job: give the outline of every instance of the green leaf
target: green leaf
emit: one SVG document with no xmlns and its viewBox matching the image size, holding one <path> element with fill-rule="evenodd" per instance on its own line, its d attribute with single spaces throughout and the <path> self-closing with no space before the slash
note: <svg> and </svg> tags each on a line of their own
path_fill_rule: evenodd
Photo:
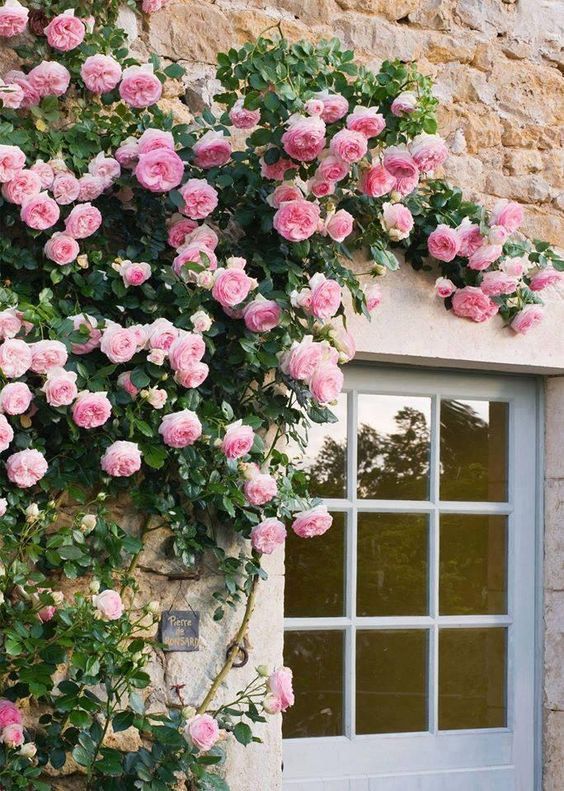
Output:
<svg viewBox="0 0 564 791">
<path fill-rule="evenodd" d="M 112 721 L 112 728 L 115 733 L 126 730 L 133 724 L 134 716 L 133 711 L 123 711 L 115 715 Z"/>
<path fill-rule="evenodd" d="M 173 63 L 164 69 L 164 73 L 170 78 L 174 79 L 182 77 L 185 73 L 185 69 L 181 65 L 176 63 Z"/>
<path fill-rule="evenodd" d="M 90 765 L 92 761 L 93 757 L 88 753 L 84 747 L 78 745 L 72 750 L 72 755 L 77 764 L 86 767 Z"/>
<path fill-rule="evenodd" d="M 252 742 L 252 732 L 250 727 L 247 723 L 240 722 L 235 725 L 233 730 L 233 734 L 238 742 L 246 746 Z"/>
<path fill-rule="evenodd" d="M 225 781 L 218 775 L 210 773 L 205 773 L 200 777 L 199 784 L 199 791 L 230 791 L 229 787 Z"/>
</svg>

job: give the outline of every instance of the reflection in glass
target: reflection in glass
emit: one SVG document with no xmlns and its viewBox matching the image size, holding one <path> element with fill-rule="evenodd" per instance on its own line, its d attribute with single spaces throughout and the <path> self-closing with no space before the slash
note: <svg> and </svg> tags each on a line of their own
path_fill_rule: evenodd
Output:
<svg viewBox="0 0 564 791">
<path fill-rule="evenodd" d="M 427 730 L 427 632 L 423 630 L 367 630 L 357 632 L 357 680 L 356 703 L 356 730 L 358 734 L 411 732 Z"/>
<path fill-rule="evenodd" d="M 285 581 L 285 617 L 327 617 L 344 615 L 345 601 L 345 514 L 333 512 L 333 523 L 331 528 L 320 540 L 299 538 L 290 529 L 286 540 Z"/>
<path fill-rule="evenodd" d="M 442 400 L 441 405 L 441 429 L 440 448 L 441 476 L 440 495 L 442 500 L 465 501 L 507 501 L 507 458 L 509 406 L 507 402 L 461 401 Z"/>
<path fill-rule="evenodd" d="M 429 452 L 429 434 L 431 407 L 431 398 L 384 395 L 361 394 L 358 399 L 358 496 L 363 499 L 404 499 L 421 500 L 428 498 Z"/>
<path fill-rule="evenodd" d="M 473 629 L 442 629 L 439 634 L 439 726 L 440 730 L 506 727 L 506 630 L 502 628 L 477 628 Z"/>
<path fill-rule="evenodd" d="M 507 517 L 482 515 L 442 515 L 440 521 L 440 613 L 444 615 L 503 614 L 507 612 Z"/>
<path fill-rule="evenodd" d="M 425 615 L 428 611 L 427 581 L 428 577 L 428 519 L 426 515 L 413 514 L 358 513 L 358 526 L 357 616 Z"/>
<path fill-rule="evenodd" d="M 285 631 L 284 664 L 293 669 L 293 684 L 296 698 L 295 705 L 286 712 L 283 719 L 283 738 L 298 738 L 343 735 L 344 691 L 344 633 L 339 631 Z"/>
</svg>

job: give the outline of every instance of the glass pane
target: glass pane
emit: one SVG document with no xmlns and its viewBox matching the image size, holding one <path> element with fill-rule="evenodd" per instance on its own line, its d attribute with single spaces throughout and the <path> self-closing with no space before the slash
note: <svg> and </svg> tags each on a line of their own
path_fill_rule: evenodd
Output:
<svg viewBox="0 0 564 791">
<path fill-rule="evenodd" d="M 356 703 L 356 729 L 358 734 L 427 731 L 427 630 L 372 630 L 357 632 L 357 680 Z"/>
<path fill-rule="evenodd" d="M 331 529 L 319 541 L 300 538 L 290 529 L 286 541 L 285 590 L 285 617 L 327 617 L 344 615 L 345 603 L 345 566 L 346 514 L 333 512 L 333 523 Z"/>
<path fill-rule="evenodd" d="M 439 642 L 439 726 L 440 730 L 502 727 L 506 727 L 506 630 L 502 628 L 481 628 L 477 629 L 444 629 L 440 631 Z"/>
<path fill-rule="evenodd" d="M 339 631 L 285 631 L 284 663 L 293 669 L 293 684 L 296 698 L 295 705 L 286 712 L 283 719 L 283 737 L 288 738 L 334 736 L 343 734 L 344 690 L 344 633 Z"/>
<path fill-rule="evenodd" d="M 358 497 L 363 498 L 424 500 L 428 498 L 429 484 L 429 433 L 431 409 L 431 398 L 365 394 L 358 397 Z"/>
<path fill-rule="evenodd" d="M 428 611 L 428 516 L 417 514 L 358 513 L 357 605 L 357 616 L 425 615 Z"/>
<path fill-rule="evenodd" d="M 507 610 L 507 517 L 482 515 L 442 515 L 440 521 L 440 613 L 444 615 L 467 614 L 504 614 Z"/>
<path fill-rule="evenodd" d="M 509 405 L 505 402 L 442 400 L 441 405 L 441 476 L 440 495 L 442 500 L 467 501 L 507 501 L 507 458 Z"/>
<path fill-rule="evenodd" d="M 309 430 L 307 447 L 304 455 L 295 442 L 291 443 L 288 452 L 291 458 L 298 460 L 297 466 L 305 470 L 310 476 L 309 490 L 312 495 L 325 498 L 344 498 L 346 494 L 347 414 L 347 393 L 341 393 L 336 404 L 329 408 L 337 418 L 337 422 L 329 424 L 312 424 Z"/>
</svg>

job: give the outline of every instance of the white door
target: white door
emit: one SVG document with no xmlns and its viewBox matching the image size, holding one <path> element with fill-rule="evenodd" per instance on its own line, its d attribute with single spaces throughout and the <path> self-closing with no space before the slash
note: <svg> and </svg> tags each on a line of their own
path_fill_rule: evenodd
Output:
<svg viewBox="0 0 564 791">
<path fill-rule="evenodd" d="M 294 670 L 296 705 L 284 718 L 284 791 L 534 791 L 536 784 L 535 622 L 537 549 L 536 528 L 537 475 L 536 382 L 520 378 L 349 366 L 335 424 L 312 427 L 305 464 L 312 476 L 313 487 L 335 516 L 333 527 L 325 536 L 307 541 L 289 535 L 286 562 L 285 662 Z"/>
</svg>

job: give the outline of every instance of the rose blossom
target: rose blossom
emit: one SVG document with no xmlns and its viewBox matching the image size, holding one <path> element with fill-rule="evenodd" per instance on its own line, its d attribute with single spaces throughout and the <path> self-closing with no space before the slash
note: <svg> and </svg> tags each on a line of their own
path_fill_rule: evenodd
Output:
<svg viewBox="0 0 564 791">
<path fill-rule="evenodd" d="M 46 192 L 42 192 L 30 198 L 23 204 L 20 214 L 22 221 L 29 227 L 36 230 L 44 230 L 52 226 L 58 221 L 60 214 L 60 209 L 54 199 L 49 196 Z"/>
<path fill-rule="evenodd" d="M 218 204 L 218 194 L 216 189 L 207 183 L 206 179 L 189 179 L 179 190 L 185 204 L 181 207 L 180 211 L 192 220 L 204 219 L 215 210 Z"/>
<path fill-rule="evenodd" d="M 262 157 L 260 161 L 261 167 L 261 176 L 264 178 L 277 181 L 281 181 L 289 177 L 288 172 L 297 169 L 298 166 L 291 160 L 281 156 L 276 162 L 268 164 Z"/>
<path fill-rule="evenodd" d="M 160 81 L 154 73 L 153 65 L 148 63 L 138 66 L 130 66 L 123 71 L 122 78 L 119 88 L 121 99 L 131 106 L 138 109 L 145 108 L 154 104 L 161 98 L 162 92 L 162 85 Z"/>
<path fill-rule="evenodd" d="M 413 227 L 414 223 L 413 216 L 407 207 L 400 203 L 390 204 L 392 203 L 384 203 L 382 209 L 381 225 L 388 234 L 389 238 L 394 241 L 398 241 L 408 237 Z"/>
<path fill-rule="evenodd" d="M 38 93 L 40 97 L 51 96 L 61 96 L 65 94 L 70 84 L 70 73 L 63 65 L 56 62 L 48 61 L 42 61 L 39 65 L 35 66 L 27 75 L 32 88 Z"/>
<path fill-rule="evenodd" d="M 186 367 L 176 371 L 174 377 L 175 380 L 179 385 L 188 389 L 199 387 L 206 379 L 209 373 L 209 369 L 208 365 L 199 361 L 193 361 L 188 363 Z"/>
<path fill-rule="evenodd" d="M 168 320 L 164 318 L 159 318 L 149 325 L 148 332 L 148 344 L 151 349 L 159 349 L 167 351 L 179 335 L 180 331 Z"/>
<path fill-rule="evenodd" d="M 85 339 L 83 343 L 72 343 L 71 348 L 72 352 L 77 355 L 86 354 L 99 347 L 102 335 L 101 331 L 97 327 L 97 320 L 93 317 L 86 314 L 79 314 L 70 317 L 73 322 L 73 327 L 75 331 L 85 329 L 89 331 L 84 335 Z"/>
<path fill-rule="evenodd" d="M 391 108 L 390 108 L 393 115 L 398 116 L 402 116 L 410 113 L 414 111 L 417 105 L 417 95 L 411 91 L 404 91 L 397 96 L 392 103 Z"/>
<path fill-rule="evenodd" d="M 10 38 L 20 34 L 25 30 L 28 20 L 29 10 L 16 0 L 6 0 L 4 4 L 0 9 L 0 37 L 5 37 Z"/>
<path fill-rule="evenodd" d="M 0 498 L 0 518 L 3 517 L 6 513 L 8 504 L 6 498 Z M 1 708 L 1 701 L 0 703 L 0 710 Z"/>
<path fill-rule="evenodd" d="M 13 483 L 20 488 L 28 488 L 34 485 L 43 478 L 47 471 L 48 465 L 42 453 L 35 449 L 26 449 L 10 455 L 6 462 L 6 468 L 8 479 Z"/>
<path fill-rule="evenodd" d="M 282 136 L 281 141 L 285 151 L 290 157 L 299 161 L 309 162 L 314 160 L 323 150 L 325 143 L 325 124 L 321 118 L 315 116 L 309 117 L 294 114 L 289 121 L 288 128 Z"/>
<path fill-rule="evenodd" d="M 282 203 L 290 201 L 303 199 L 303 194 L 299 187 L 292 182 L 285 182 L 276 187 L 272 193 L 267 198 L 268 204 L 274 208 L 279 208 Z"/>
<path fill-rule="evenodd" d="M 366 301 L 366 305 L 367 309 L 371 312 L 378 307 L 381 303 L 382 297 L 382 292 L 381 287 L 378 283 L 374 283 L 365 287 L 364 292 Z"/>
<path fill-rule="evenodd" d="M 427 245 L 429 254 L 438 260 L 449 262 L 455 258 L 459 250 L 460 242 L 457 231 L 444 224 L 439 224 L 435 230 L 428 236 Z"/>
<path fill-rule="evenodd" d="M 199 362 L 202 358 L 205 352 L 205 343 L 201 336 L 197 333 L 183 332 L 173 341 L 168 350 L 169 354 L 169 362 L 172 370 L 179 371 L 188 369 L 192 363 Z"/>
<path fill-rule="evenodd" d="M 324 105 L 322 99 L 310 99 L 305 102 L 304 108 L 308 115 L 317 116 L 321 116 L 324 110 Z"/>
<path fill-rule="evenodd" d="M 452 300 L 452 309 L 456 316 L 467 318 L 480 323 L 489 319 L 495 315 L 499 310 L 499 306 L 494 302 L 478 287 L 468 286 L 457 290 L 454 294 Z"/>
<path fill-rule="evenodd" d="M 181 183 L 184 172 L 184 162 L 175 152 L 167 148 L 157 148 L 140 155 L 135 170 L 135 176 L 143 187 L 153 192 L 166 192 L 172 190 Z"/>
<path fill-rule="evenodd" d="M 30 168 L 30 170 L 38 175 L 40 179 L 42 189 L 50 189 L 54 180 L 54 172 L 51 166 L 46 162 L 40 159 L 38 159 Z"/>
<path fill-rule="evenodd" d="M 80 191 L 80 185 L 79 181 L 71 172 L 58 174 L 54 179 L 52 187 L 53 196 L 59 205 L 67 205 L 73 202 L 79 197 Z"/>
<path fill-rule="evenodd" d="M 0 391 L 0 409 L 4 412 L 10 415 L 19 415 L 25 413 L 29 407 L 33 399 L 33 395 L 27 384 L 20 382 L 12 382 L 5 385 Z"/>
<path fill-rule="evenodd" d="M 0 183 L 8 182 L 15 178 L 24 168 L 26 158 L 24 153 L 18 146 L 6 145 L 0 144 Z"/>
<path fill-rule="evenodd" d="M 344 326 L 339 325 L 335 326 L 332 326 L 330 330 L 330 336 L 333 347 L 338 351 L 338 362 L 342 364 L 349 362 L 355 357 L 356 351 L 356 345 L 353 335 L 344 328 Z"/>
<path fill-rule="evenodd" d="M 31 370 L 40 374 L 46 374 L 50 368 L 64 366 L 68 358 L 68 353 L 66 347 L 62 342 L 55 340 L 42 340 L 29 345 L 32 355 Z"/>
<path fill-rule="evenodd" d="M 190 740 L 199 750 L 207 752 L 215 745 L 219 738 L 219 727 L 216 721 L 211 715 L 205 714 L 193 717 L 186 726 L 185 730 L 185 734 Z"/>
<path fill-rule="evenodd" d="M 244 100 L 241 98 L 236 101 L 229 113 L 229 118 L 235 127 L 241 129 L 249 129 L 254 127 L 260 122 L 261 116 L 260 110 L 250 110 L 244 107 Z"/>
<path fill-rule="evenodd" d="M 380 197 L 389 193 L 395 188 L 395 178 L 383 165 L 377 164 L 363 170 L 360 180 L 359 187 L 361 192 L 371 197 Z"/>
<path fill-rule="evenodd" d="M 182 276 L 183 266 L 186 262 L 191 262 L 200 264 L 204 268 L 208 268 L 213 271 L 217 268 L 217 258 L 213 251 L 207 245 L 202 243 L 189 241 L 189 243 L 183 246 L 178 250 L 178 254 L 173 261 L 173 270 L 177 275 Z M 188 269 L 185 277 L 192 282 L 196 279 L 196 274 Z"/>
<path fill-rule="evenodd" d="M 141 465 L 141 453 L 137 443 L 126 441 L 116 441 L 107 448 L 100 461 L 101 467 L 103 471 L 114 477 L 129 477 L 140 469 Z"/>
<path fill-rule="evenodd" d="M 423 132 L 416 136 L 411 142 L 409 148 L 411 154 L 420 171 L 426 173 L 433 170 L 442 164 L 448 158 L 448 150 L 445 142 L 439 134 L 428 134 Z"/>
<path fill-rule="evenodd" d="M 23 92 L 23 99 L 20 103 L 19 108 L 26 109 L 39 104 L 41 97 L 39 93 L 32 85 L 29 79 L 29 76 L 18 70 L 12 70 L 4 75 L 7 85 L 17 85 Z"/>
<path fill-rule="evenodd" d="M 105 188 L 111 185 L 113 181 L 117 180 L 121 174 L 121 168 L 119 163 L 115 158 L 106 156 L 101 152 L 88 164 L 88 170 L 91 175 L 100 178 L 103 182 Z"/>
<path fill-rule="evenodd" d="M 540 305 L 532 304 L 527 305 L 518 312 L 510 323 L 511 329 L 520 334 L 525 334 L 538 325 L 543 320 L 544 314 L 543 308 Z"/>
<path fill-rule="evenodd" d="M 346 119 L 346 125 L 348 129 L 361 133 L 367 138 L 375 137 L 381 133 L 385 127 L 385 120 L 383 115 L 378 112 L 378 108 L 358 105 Z"/>
<path fill-rule="evenodd" d="M 71 405 L 78 393 L 76 384 L 77 374 L 72 371 L 67 371 L 63 368 L 59 367 L 53 367 L 47 373 L 47 378 L 41 390 L 45 393 L 46 400 L 49 405 L 55 407 L 66 406 Z"/>
<path fill-rule="evenodd" d="M 193 146 L 193 150 L 195 157 L 195 163 L 199 168 L 207 169 L 220 166 L 228 162 L 231 156 L 231 144 L 229 140 L 225 138 L 223 132 L 218 132 L 210 130 Z"/>
<path fill-rule="evenodd" d="M 61 266 L 67 265 L 76 259 L 80 251 L 78 242 L 66 233 L 56 232 L 45 244 L 43 249 L 45 254 L 48 259 Z"/>
<path fill-rule="evenodd" d="M 187 218 L 182 218 L 172 223 L 169 228 L 167 241 L 170 246 L 177 249 L 183 245 L 186 241 L 188 236 L 198 227 L 197 223 Z M 174 215 L 179 219 L 180 215 Z"/>
<path fill-rule="evenodd" d="M 517 256 L 513 257 L 508 257 L 503 259 L 499 264 L 499 268 L 507 274 L 511 275 L 518 278 L 525 272 L 527 272 L 531 267 L 532 265 L 527 256 L 520 257 Z"/>
<path fill-rule="evenodd" d="M 116 591 L 107 589 L 92 597 L 93 604 L 101 615 L 103 620 L 111 621 L 119 619 L 122 616 L 124 609 L 120 594 Z"/>
<path fill-rule="evenodd" d="M 263 521 L 254 527 L 251 532 L 251 542 L 254 550 L 263 554 L 272 554 L 276 548 L 284 543 L 286 536 L 286 529 L 283 523 L 275 518 L 268 518 Z"/>
<path fill-rule="evenodd" d="M 102 216 L 99 210 L 90 203 L 82 203 L 75 206 L 67 217 L 65 221 L 66 232 L 75 239 L 82 239 L 90 236 L 97 231 L 102 222 Z"/>
<path fill-rule="evenodd" d="M 535 291 L 539 291 L 549 286 L 551 286 L 561 281 L 562 276 L 561 272 L 557 271 L 553 267 L 549 266 L 535 274 L 531 279 L 530 286 L 531 290 Z"/>
<path fill-rule="evenodd" d="M 70 51 L 80 45 L 84 39 L 86 30 L 83 21 L 75 16 L 73 9 L 69 9 L 54 17 L 44 29 L 44 33 L 50 46 L 59 51 L 64 52 Z"/>
<path fill-rule="evenodd" d="M 355 163 L 360 161 L 366 154 L 368 149 L 367 138 L 363 133 L 349 129 L 342 129 L 332 138 L 329 147 L 331 152 L 336 156 L 348 163 Z"/>
<path fill-rule="evenodd" d="M 294 705 L 295 699 L 292 683 L 292 672 L 290 668 L 282 667 L 271 674 L 268 679 L 267 684 L 269 692 L 264 701 L 264 708 L 267 713 L 274 714 L 284 712 L 290 707 Z"/>
<path fill-rule="evenodd" d="M 212 319 L 208 313 L 203 310 L 199 310 L 190 316 L 191 321 L 195 332 L 200 333 L 200 334 L 209 330 L 213 323 Z"/>
<path fill-rule="evenodd" d="M 417 164 L 405 146 L 389 147 L 384 153 L 383 164 L 387 171 L 397 179 L 413 178 L 418 177 L 419 171 Z"/>
<path fill-rule="evenodd" d="M 82 428 L 89 429 L 95 428 L 105 424 L 110 417 L 112 409 L 111 404 L 105 392 L 95 392 L 83 391 L 78 394 L 72 410 L 72 417 L 75 424 Z"/>
<path fill-rule="evenodd" d="M 191 244 L 199 244 L 211 251 L 215 250 L 219 242 L 218 236 L 214 230 L 204 223 L 200 226 L 197 226 L 193 232 L 189 235 L 188 242 Z"/>
<path fill-rule="evenodd" d="M 0 414 L 0 452 L 4 451 L 8 448 L 14 437 L 14 433 L 12 428 L 6 417 L 2 414 Z"/>
<path fill-rule="evenodd" d="M 343 374 L 339 367 L 330 362 L 322 362 L 315 367 L 309 383 L 309 388 L 314 399 L 321 404 L 326 404 L 335 401 L 342 389 L 344 380 Z"/>
<path fill-rule="evenodd" d="M 460 243 L 458 254 L 465 257 L 471 256 L 484 242 L 484 238 L 481 233 L 480 228 L 477 224 L 471 222 L 468 218 L 464 219 L 457 229 L 458 236 Z"/>
<path fill-rule="evenodd" d="M 21 340 L 17 339 L 6 339 L 0 346 L 0 369 L 7 378 L 18 378 L 24 374 L 30 368 L 32 361 L 32 353 L 28 344 Z"/>
<path fill-rule="evenodd" d="M 102 54 L 96 54 L 86 58 L 82 66 L 80 71 L 82 79 L 86 87 L 92 92 L 98 94 L 102 94 L 113 90 L 118 84 L 121 78 L 122 73 L 122 69 L 119 63 L 111 56 Z"/>
<path fill-rule="evenodd" d="M 314 178 L 308 182 L 308 187 L 310 193 L 319 198 L 331 195 L 335 192 L 335 183 L 330 181 Z"/>
<path fill-rule="evenodd" d="M 134 168 L 139 156 L 139 144 L 137 139 L 133 137 L 129 137 L 115 150 L 115 158 L 123 168 L 133 169 Z"/>
<path fill-rule="evenodd" d="M 273 226 L 276 231 L 286 239 L 293 242 L 302 241 L 310 237 L 316 232 L 319 222 L 320 211 L 318 205 L 305 200 L 294 200 L 282 204 L 275 214 L 273 220 Z"/>
<path fill-rule="evenodd" d="M 510 234 L 508 230 L 504 227 L 500 225 L 490 227 L 487 238 L 489 244 L 494 245 L 503 245 L 508 238 Z"/>
<path fill-rule="evenodd" d="M 335 241 L 340 243 L 353 232 L 354 218 L 349 212 L 344 209 L 340 209 L 328 217 L 323 230 Z"/>
<path fill-rule="evenodd" d="M 333 94 L 326 90 L 314 93 L 314 99 L 321 101 L 323 104 L 323 110 L 320 117 L 327 123 L 332 123 L 344 117 L 347 113 L 349 108 L 349 104 L 346 98 L 339 94 Z"/>
<path fill-rule="evenodd" d="M 125 261 L 120 265 L 119 274 L 120 274 L 126 287 L 133 286 L 137 286 L 141 285 L 151 277 L 151 266 L 145 262 L 139 262 Z"/>
<path fill-rule="evenodd" d="M 502 271 L 491 271 L 484 274 L 480 285 L 482 291 L 489 296 L 498 296 L 502 294 L 508 294 L 512 293 L 517 289 L 518 279 Z"/>
<path fill-rule="evenodd" d="M 8 748 L 15 748 L 21 746 L 24 742 L 23 726 L 20 724 L 11 724 L 4 728 L 1 733 L 0 739 Z"/>
<path fill-rule="evenodd" d="M 112 363 L 121 363 L 129 361 L 137 351 L 138 343 L 136 332 L 131 328 L 124 328 L 117 324 L 110 323 L 103 332 L 100 345 L 101 350 Z"/>
<path fill-rule="evenodd" d="M 2 189 L 2 194 L 4 198 L 10 202 L 21 206 L 28 200 L 41 192 L 41 182 L 39 176 L 30 169 L 22 169 L 8 182 L 3 184 Z"/>
<path fill-rule="evenodd" d="M 276 480 L 269 474 L 259 472 L 253 475 L 250 479 L 245 482 L 244 489 L 244 493 L 246 498 L 249 503 L 255 506 L 261 506 L 272 500 L 276 495 L 278 491 Z"/>
<path fill-rule="evenodd" d="M 175 147 L 174 138 L 171 132 L 166 131 L 156 128 L 147 128 L 142 134 L 138 141 L 138 154 L 145 154 L 158 149 L 166 149 L 174 151 Z"/>
<path fill-rule="evenodd" d="M 334 518 L 329 514 L 325 505 L 318 505 L 308 510 L 302 511 L 296 515 L 292 524 L 292 528 L 297 535 L 302 538 L 309 538 L 322 535 L 331 527 Z"/>
<path fill-rule="evenodd" d="M 94 200 L 103 193 L 107 186 L 105 182 L 101 177 L 86 173 L 78 179 L 79 185 L 79 190 L 78 201 L 85 202 Z"/>
<path fill-rule="evenodd" d="M 134 399 L 138 395 L 140 391 L 133 383 L 131 377 L 131 371 L 127 371 L 120 374 L 117 379 L 117 385 L 125 391 L 130 397 Z"/>
<path fill-rule="evenodd" d="M 454 283 L 449 279 L 445 277 L 438 277 L 435 282 L 435 290 L 437 295 L 442 298 L 445 299 L 452 295 L 456 291 L 456 287 Z"/>
<path fill-rule="evenodd" d="M 19 85 L 15 83 L 5 83 L 0 77 L 0 100 L 4 108 L 11 109 L 20 109 L 25 101 L 25 94 L 23 88 Z"/>
<path fill-rule="evenodd" d="M 259 294 L 255 299 L 244 308 L 243 316 L 246 327 L 253 332 L 267 332 L 279 325 L 282 314 L 281 307 L 273 300 L 268 300 Z"/>
<path fill-rule="evenodd" d="M 331 279 L 327 279 L 322 273 L 317 273 L 309 280 L 309 286 L 311 290 L 311 301 L 309 309 L 314 317 L 323 320 L 328 319 L 335 315 L 341 304 L 342 292 L 340 284 L 336 281 Z"/>
<path fill-rule="evenodd" d="M 523 221 L 524 214 L 522 206 L 517 203 L 503 199 L 498 201 L 494 206 L 490 216 L 490 225 L 498 225 L 502 226 L 510 233 L 515 232 Z"/>
<path fill-rule="evenodd" d="M 326 153 L 320 163 L 316 171 L 316 178 L 318 178 L 333 182 L 338 182 L 345 178 L 348 174 L 350 169 L 349 165 L 338 157 L 330 153 Z"/>
<path fill-rule="evenodd" d="M 252 428 L 247 425 L 243 425 L 241 419 L 227 426 L 225 434 L 221 443 L 221 448 L 226 457 L 231 460 L 239 458 L 247 454 L 251 449 L 254 442 L 254 433 Z"/>
<path fill-rule="evenodd" d="M 202 425 L 196 413 L 188 409 L 166 415 L 163 419 L 158 430 L 162 437 L 165 444 L 171 447 L 178 448 L 182 448 L 193 445 L 201 436 L 202 432 Z"/>
<path fill-rule="evenodd" d="M 0 312 L 0 339 L 12 338 L 16 336 L 22 327 L 22 322 L 20 316 L 15 308 L 8 308 Z"/>
<path fill-rule="evenodd" d="M 13 702 L 6 699 L 0 699 L 0 731 L 10 725 L 17 724 L 22 724 L 23 720 L 22 714 Z"/>
<path fill-rule="evenodd" d="M 232 307 L 244 301 L 248 295 L 252 287 L 253 281 L 242 269 L 232 268 L 220 269 L 216 271 L 212 293 L 213 298 L 217 300 L 223 307 Z"/>
<path fill-rule="evenodd" d="M 325 360 L 332 362 L 336 364 L 338 360 L 338 352 L 325 342 L 314 342 L 312 336 L 305 336 L 299 343 L 295 342 L 289 352 L 285 353 L 281 361 L 281 367 L 284 373 L 288 374 L 295 379 L 308 382 L 313 373 L 316 366 L 321 362 Z"/>
<path fill-rule="evenodd" d="M 498 259 L 502 254 L 502 247 L 499 245 L 491 245 L 485 244 L 476 250 L 468 259 L 468 268 L 473 270 L 480 271 L 487 269 L 489 265 Z"/>
</svg>

